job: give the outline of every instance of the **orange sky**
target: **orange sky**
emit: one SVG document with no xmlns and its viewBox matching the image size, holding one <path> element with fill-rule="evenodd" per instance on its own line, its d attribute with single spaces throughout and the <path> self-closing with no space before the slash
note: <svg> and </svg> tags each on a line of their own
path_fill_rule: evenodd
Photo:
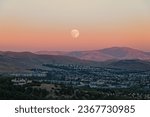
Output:
<svg viewBox="0 0 150 117">
<path fill-rule="evenodd" d="M 58 2 L 51 3 L 54 8 L 49 10 L 50 4 L 48 5 L 49 1 L 43 3 L 42 0 L 33 0 L 24 3 L 24 5 L 19 2 L 19 0 L 14 0 L 15 2 L 10 1 L 12 0 L 8 0 L 2 4 L 3 6 L 0 10 L 0 50 L 21 51 L 27 51 L 50 50 L 88 50 L 99 49 L 107 47 L 118 46 L 123 46 L 141 49 L 146 51 L 150 51 L 150 10 L 148 5 L 141 0 L 137 0 L 136 4 L 132 4 L 136 1 L 132 0 L 131 4 L 128 0 L 126 2 L 122 3 L 117 0 L 114 0 L 116 4 L 110 0 L 110 2 L 106 2 L 103 0 L 100 4 L 98 0 L 89 1 L 89 5 L 87 1 L 85 7 L 83 4 L 84 0 L 81 3 L 77 0 L 77 3 L 73 4 L 72 2 L 68 1 L 63 4 L 56 0 Z M 79 38 L 75 39 L 72 38 L 70 32 L 74 28 L 78 29 L 80 32 Z M 102 8 L 99 8 L 103 2 Z M 17 4 L 21 7 L 16 7 Z M 69 7 L 65 6 L 69 4 Z M 59 8 L 55 9 L 55 6 Z"/>
</svg>

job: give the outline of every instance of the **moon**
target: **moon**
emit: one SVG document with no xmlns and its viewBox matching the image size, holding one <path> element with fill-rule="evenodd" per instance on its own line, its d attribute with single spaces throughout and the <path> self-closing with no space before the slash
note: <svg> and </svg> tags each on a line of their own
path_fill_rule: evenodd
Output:
<svg viewBox="0 0 150 117">
<path fill-rule="evenodd" d="M 76 39 L 77 38 L 78 38 L 80 34 L 79 30 L 75 29 L 74 29 L 72 30 L 71 31 L 71 36 Z"/>
</svg>

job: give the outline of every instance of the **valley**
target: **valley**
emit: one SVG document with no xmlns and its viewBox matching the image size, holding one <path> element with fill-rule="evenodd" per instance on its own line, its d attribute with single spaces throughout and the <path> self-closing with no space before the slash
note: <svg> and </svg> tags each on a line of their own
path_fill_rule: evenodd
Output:
<svg viewBox="0 0 150 117">
<path fill-rule="evenodd" d="M 85 60 L 74 57 L 61 55 L 46 55 L 36 54 L 28 52 L 1 52 L 0 59 L 0 80 L 2 80 L 0 86 L 0 92 L 1 94 L 0 99 L 5 99 L 7 96 L 7 99 L 150 99 L 150 64 L 149 60 L 138 59 L 117 59 L 101 61 Z M 37 97 L 37 93 L 40 93 L 41 97 Z M 13 96 L 16 91 L 15 97 Z"/>
</svg>

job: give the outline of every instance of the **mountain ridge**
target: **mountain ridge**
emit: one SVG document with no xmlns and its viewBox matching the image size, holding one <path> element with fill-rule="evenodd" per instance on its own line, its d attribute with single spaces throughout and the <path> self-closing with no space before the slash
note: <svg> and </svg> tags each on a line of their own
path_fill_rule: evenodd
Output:
<svg viewBox="0 0 150 117">
<path fill-rule="evenodd" d="M 145 52 L 140 50 L 127 47 L 112 47 L 110 48 L 106 48 L 97 50 L 81 51 L 73 51 L 69 52 L 61 51 L 40 51 L 36 52 L 36 54 L 43 55 L 43 54 L 54 55 L 61 55 L 74 57 L 79 59 L 95 61 L 99 61 L 116 60 L 123 60 L 128 59 L 126 60 L 135 59 L 146 60 L 150 60 L 150 52 Z"/>
<path fill-rule="evenodd" d="M 89 66 L 105 68 L 116 68 L 130 70 L 141 70 L 139 71 L 146 70 L 150 70 L 150 61 L 137 59 L 123 59 L 119 60 L 115 59 L 110 59 L 103 61 L 94 61 L 94 59 L 99 59 L 103 60 L 99 57 L 95 58 L 92 58 L 92 60 L 83 60 L 84 58 L 89 56 L 89 51 L 79 52 L 77 52 L 69 53 L 70 56 L 58 55 L 41 55 L 29 52 L 14 52 L 9 51 L 5 52 L 0 52 L 0 73 L 7 72 L 22 72 L 26 71 L 31 72 L 30 69 L 37 69 L 48 70 L 50 69 L 43 65 L 47 64 L 64 65 L 70 65 Z M 98 55 L 103 55 L 104 54 L 110 52 L 108 48 L 108 51 L 107 49 L 105 50 L 97 50 L 93 52 L 94 51 L 90 51 L 90 56 Z M 126 50 L 128 50 L 129 49 L 124 49 L 125 53 L 124 53 L 118 56 L 124 58 L 125 58 L 126 54 Z M 116 52 L 117 47 L 110 50 Z M 81 59 L 74 57 L 72 56 L 80 56 Z M 113 58 L 112 56 L 115 56 L 115 53 L 111 52 L 112 55 L 111 56 Z M 143 54 L 143 52 L 139 51 L 137 53 Z M 138 50 L 133 50 L 133 52 L 136 51 Z M 106 58 L 110 56 L 106 56 L 105 56 Z M 102 52 L 99 54 L 99 51 Z M 131 52 L 132 53 L 130 50 L 129 53 Z"/>
<path fill-rule="evenodd" d="M 46 69 L 44 70 L 48 69 L 44 66 L 42 65 L 45 64 L 76 64 L 85 65 L 90 63 L 92 62 L 88 61 L 81 60 L 77 58 L 65 56 L 59 55 L 39 55 L 34 53 L 28 52 L 12 52 L 8 51 L 6 52 L 0 52 L 0 72 L 7 71 L 5 72 L 10 71 L 10 72 L 13 71 L 26 71 L 26 70 L 35 68 L 40 69 Z M 93 61 L 92 63 L 94 63 Z"/>
</svg>

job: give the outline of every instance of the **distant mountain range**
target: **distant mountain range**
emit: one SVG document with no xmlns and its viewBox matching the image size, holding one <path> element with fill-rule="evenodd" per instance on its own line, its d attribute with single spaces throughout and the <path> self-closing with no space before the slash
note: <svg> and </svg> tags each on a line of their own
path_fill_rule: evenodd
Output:
<svg viewBox="0 0 150 117">
<path fill-rule="evenodd" d="M 42 65 L 45 64 L 61 64 L 68 65 L 66 64 L 93 66 L 115 68 L 130 70 L 150 70 L 150 53 L 134 49 L 123 47 L 112 47 L 114 48 L 100 49 L 102 50 L 84 51 L 62 52 L 56 51 L 58 52 L 50 51 L 40 51 L 35 53 L 27 52 L 6 52 L 0 51 L 0 72 L 18 72 L 31 71 L 28 69 L 35 69 L 33 68 L 47 70 L 50 68 Z"/>
<path fill-rule="evenodd" d="M 34 68 L 38 69 L 42 69 L 46 70 L 47 68 L 42 64 L 63 64 L 67 65 L 68 64 L 72 64 L 77 65 L 75 64 L 82 65 L 93 64 L 96 62 L 93 62 L 82 60 L 76 58 L 64 56 L 58 55 L 39 55 L 29 52 L 2 52 L 1 50 L 0 55 L 0 72 L 15 72 L 26 71 L 30 71 L 28 70 Z"/>
<path fill-rule="evenodd" d="M 40 51 L 36 52 L 36 54 L 45 55 L 61 55 L 73 57 L 80 59 L 86 60 L 99 61 L 117 60 L 130 60 L 134 59 L 145 60 L 150 60 L 150 53 L 139 50 L 126 47 L 113 47 L 111 48 L 107 48 L 99 50 L 83 51 L 64 52 L 62 51 Z"/>
</svg>

